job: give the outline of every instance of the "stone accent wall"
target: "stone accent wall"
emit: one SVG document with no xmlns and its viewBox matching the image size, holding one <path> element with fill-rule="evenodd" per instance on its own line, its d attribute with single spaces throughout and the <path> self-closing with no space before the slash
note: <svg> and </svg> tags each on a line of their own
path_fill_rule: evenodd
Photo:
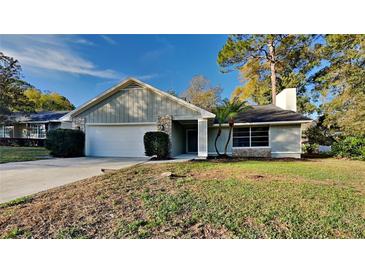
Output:
<svg viewBox="0 0 365 274">
<path fill-rule="evenodd" d="M 172 144 L 172 116 L 170 115 L 166 115 L 162 116 L 159 116 L 157 122 L 157 127 L 158 131 L 164 132 L 168 134 L 169 136 L 169 148 L 170 154 L 171 156 Z"/>
<path fill-rule="evenodd" d="M 232 153 L 233 157 L 251 157 L 270 158 L 271 156 L 271 148 L 249 148 L 244 147 L 240 148 L 234 148 L 232 149 Z"/>
<path fill-rule="evenodd" d="M 171 139 L 172 133 L 172 116 L 170 115 L 163 115 L 165 116 L 160 116 L 158 117 L 157 126 L 158 131 L 161 131 L 167 133 L 170 137 Z"/>
<path fill-rule="evenodd" d="M 72 121 L 72 129 L 79 129 L 83 131 L 84 133 L 85 131 L 85 120 L 86 119 L 82 118 L 77 117 L 79 118 L 74 118 Z"/>
</svg>

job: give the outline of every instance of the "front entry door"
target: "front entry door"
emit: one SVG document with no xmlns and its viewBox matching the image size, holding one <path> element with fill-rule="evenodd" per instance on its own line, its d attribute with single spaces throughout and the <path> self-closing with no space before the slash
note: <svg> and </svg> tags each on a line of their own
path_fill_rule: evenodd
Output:
<svg viewBox="0 0 365 274">
<path fill-rule="evenodd" d="M 188 131 L 187 129 L 187 152 L 190 153 L 196 153 L 198 149 L 198 141 L 197 130 L 193 129 L 189 129 Z"/>
</svg>

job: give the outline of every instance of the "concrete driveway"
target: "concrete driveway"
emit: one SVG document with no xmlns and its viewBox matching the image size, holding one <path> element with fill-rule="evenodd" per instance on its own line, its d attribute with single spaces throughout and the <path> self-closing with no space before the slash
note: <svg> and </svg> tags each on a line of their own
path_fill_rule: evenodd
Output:
<svg viewBox="0 0 365 274">
<path fill-rule="evenodd" d="M 101 168 L 114 169 L 118 169 L 130 166 L 147 160 L 144 158 L 109 158 L 87 157 L 79 158 L 60 158 L 23 162 L 19 162 L 0 164 L 0 203 L 2 203 L 21 197 L 73 182 L 75 181 L 102 174 Z"/>
</svg>

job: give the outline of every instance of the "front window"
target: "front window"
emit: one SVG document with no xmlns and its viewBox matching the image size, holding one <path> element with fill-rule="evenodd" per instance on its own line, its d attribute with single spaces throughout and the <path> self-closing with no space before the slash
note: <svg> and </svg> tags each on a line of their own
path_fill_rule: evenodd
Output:
<svg viewBox="0 0 365 274">
<path fill-rule="evenodd" d="M 234 128 L 233 131 L 233 147 L 250 147 L 250 128 Z"/>
<path fill-rule="evenodd" d="M 0 137 L 5 138 L 9 138 L 13 137 L 14 127 L 15 126 L 6 126 L 2 125 L 4 126 L 0 126 Z"/>
<path fill-rule="evenodd" d="M 268 147 L 269 145 L 269 127 L 251 127 L 251 147 Z"/>
<path fill-rule="evenodd" d="M 234 128 L 233 131 L 233 147 L 268 147 L 269 145 L 269 128 L 270 127 L 267 126 L 263 127 L 252 127 Z"/>
<path fill-rule="evenodd" d="M 46 138 L 46 132 L 45 125 L 43 124 L 29 124 L 28 129 L 28 138 L 38 138 L 43 139 L 41 138 Z"/>
</svg>

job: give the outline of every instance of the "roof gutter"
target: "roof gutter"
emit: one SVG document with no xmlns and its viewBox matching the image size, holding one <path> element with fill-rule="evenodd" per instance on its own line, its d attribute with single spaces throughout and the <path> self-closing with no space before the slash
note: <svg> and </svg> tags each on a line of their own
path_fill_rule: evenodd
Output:
<svg viewBox="0 0 365 274">
<path fill-rule="evenodd" d="M 282 121 L 264 122 L 254 122 L 248 123 L 250 122 L 242 123 L 236 123 L 233 125 L 237 126 L 241 126 L 260 125 L 286 125 L 295 124 L 310 123 L 314 121 L 312 120 L 298 120 L 296 121 Z M 230 125 L 227 123 L 225 123 L 220 126 L 227 127 Z M 216 123 L 211 126 L 213 127 L 219 127 L 219 124 Z"/>
<path fill-rule="evenodd" d="M 41 124 L 53 122 L 58 122 L 60 123 L 64 121 L 58 120 L 40 120 L 38 121 L 15 121 L 11 123 L 16 124 Z"/>
</svg>

